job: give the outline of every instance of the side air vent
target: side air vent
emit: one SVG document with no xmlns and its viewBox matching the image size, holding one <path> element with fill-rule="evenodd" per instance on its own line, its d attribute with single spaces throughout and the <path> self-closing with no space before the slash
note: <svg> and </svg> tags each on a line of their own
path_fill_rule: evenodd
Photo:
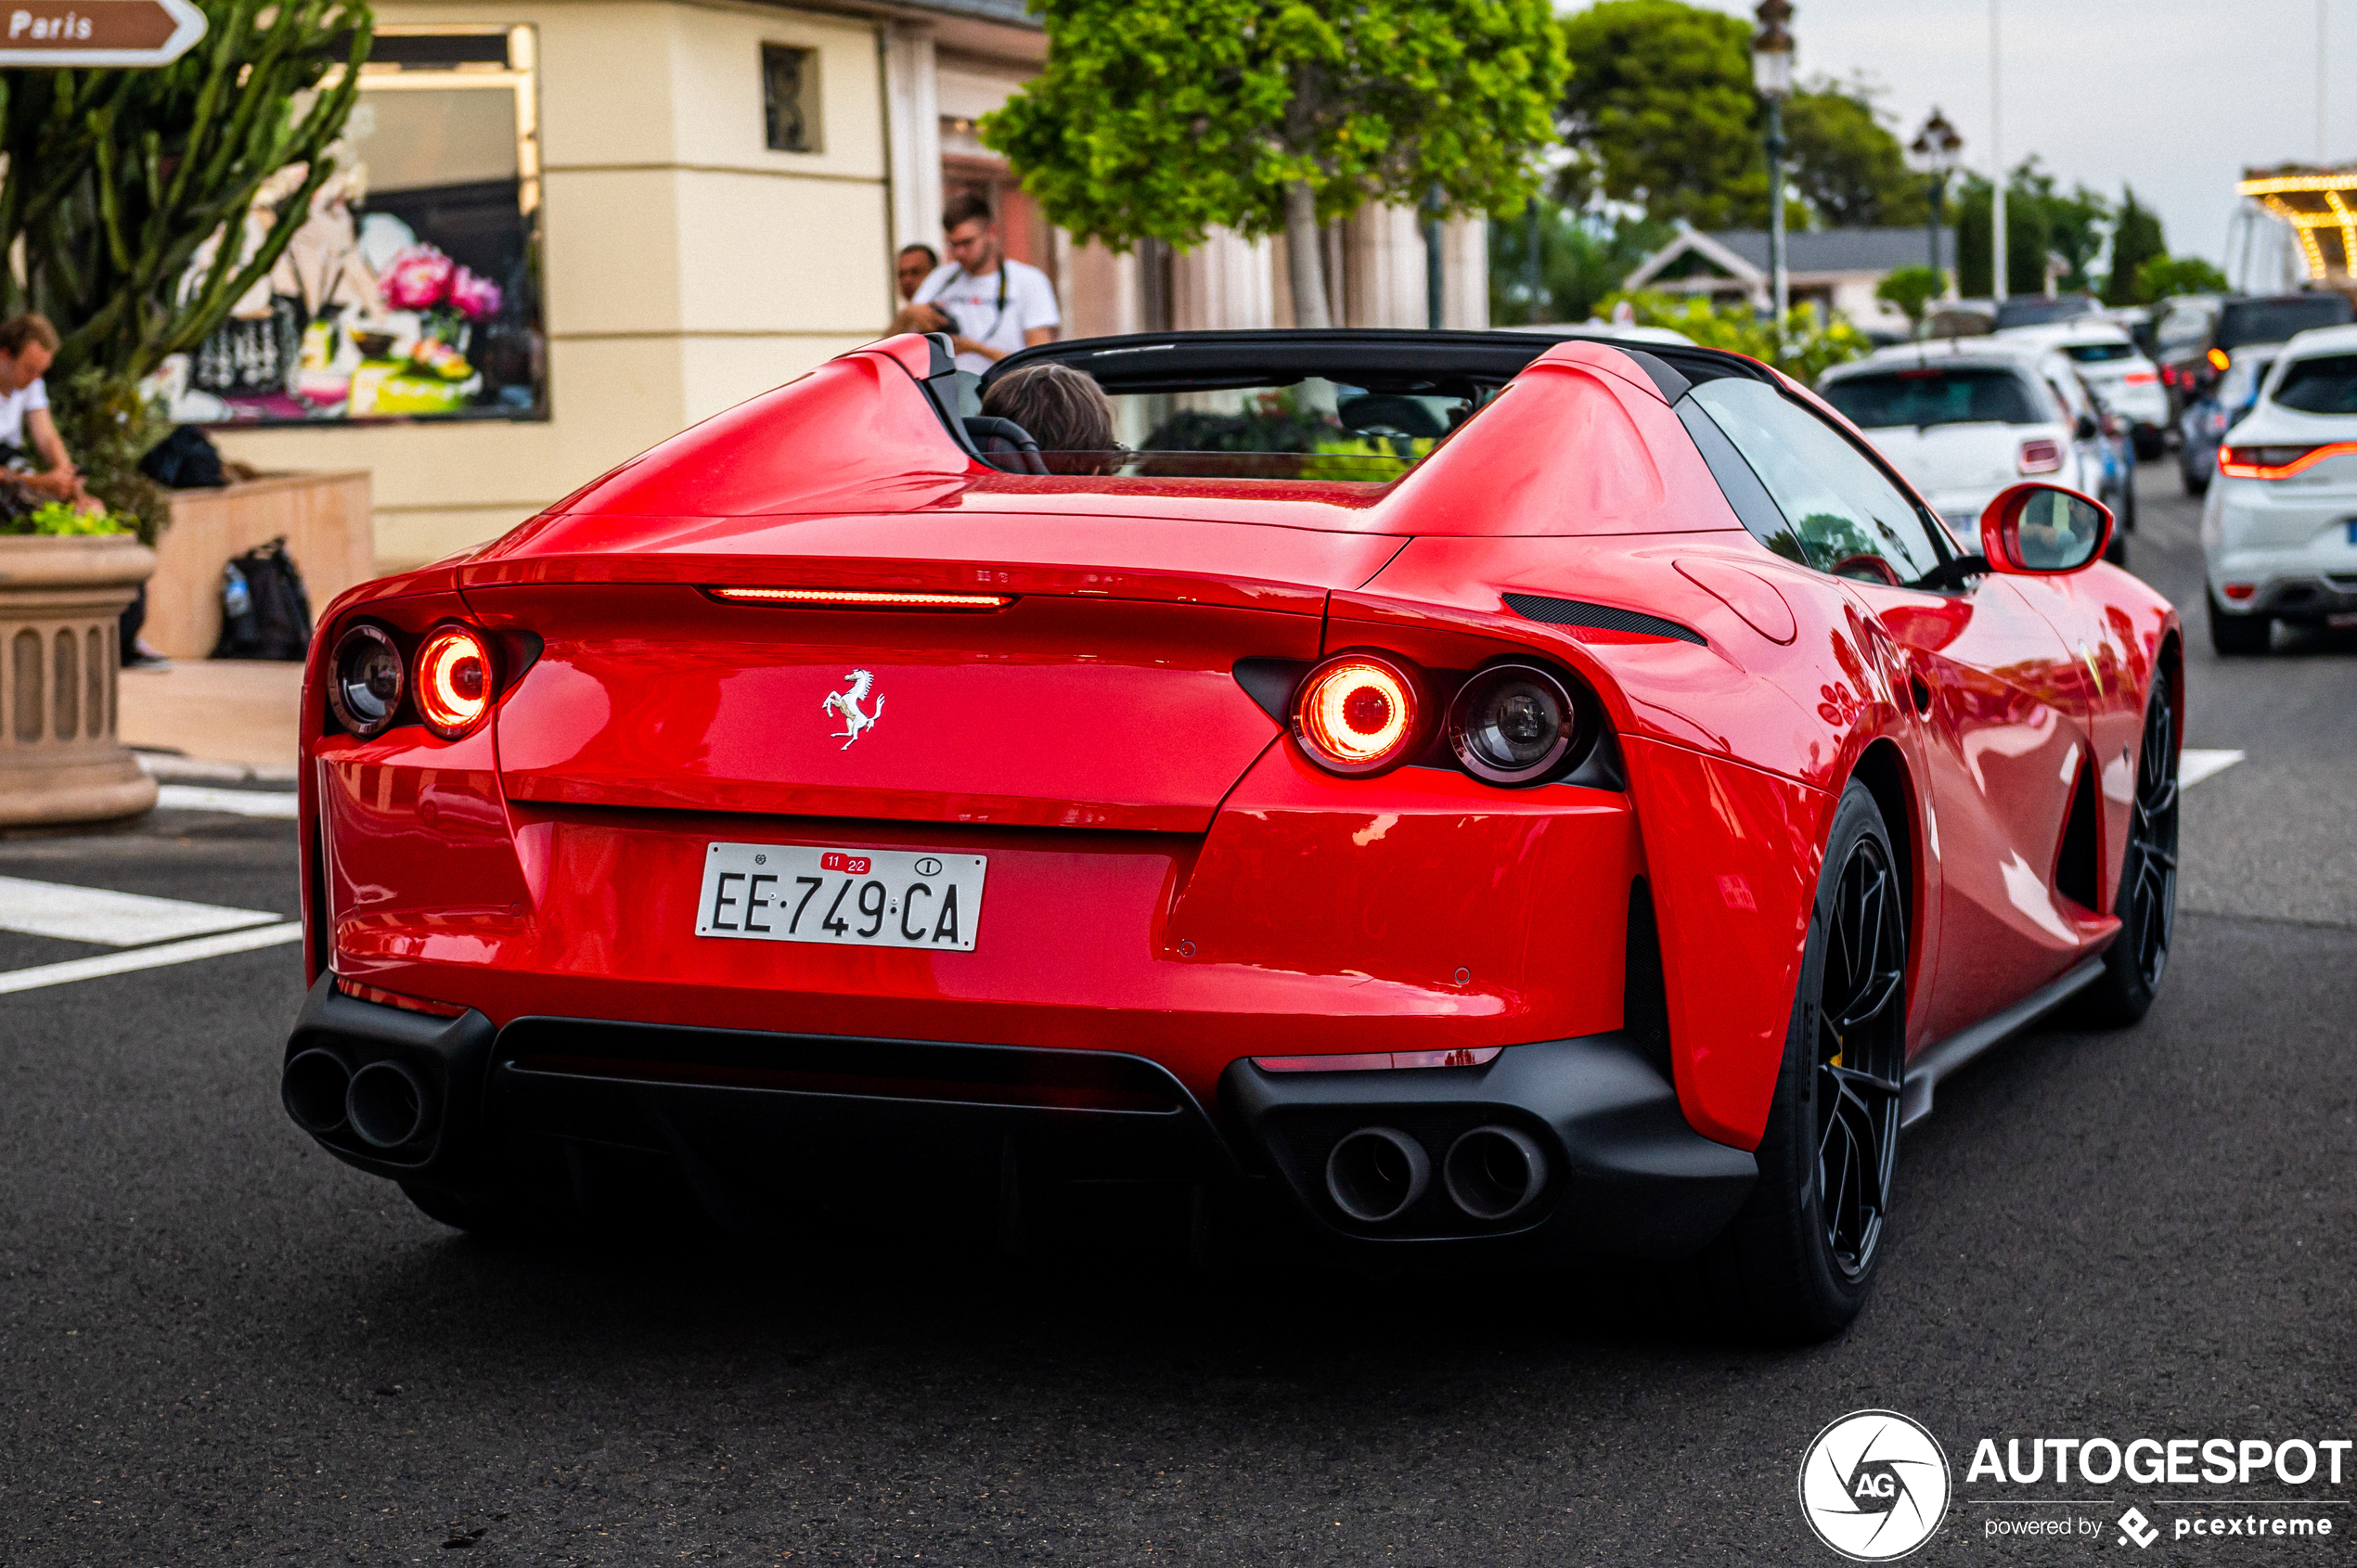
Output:
<svg viewBox="0 0 2357 1568">
<path fill-rule="evenodd" d="M 2099 908 L 2099 868 L 2093 767 L 2082 762 L 2058 852 L 2054 882 L 2057 893 L 2093 912 Z"/>
<path fill-rule="evenodd" d="M 1506 592 L 1501 598 L 1508 608 L 1523 617 L 1550 624 L 1577 626 L 1681 640 L 1705 647 L 1707 640 L 1700 634 L 1681 624 L 1662 618 L 1616 607 L 1574 600 Z"/>
<path fill-rule="evenodd" d="M 1665 976 L 1655 915 L 1646 878 L 1633 878 L 1629 896 L 1625 958 L 1623 1032 L 1633 1040 L 1665 1079 L 1674 1081 Z"/>
</svg>

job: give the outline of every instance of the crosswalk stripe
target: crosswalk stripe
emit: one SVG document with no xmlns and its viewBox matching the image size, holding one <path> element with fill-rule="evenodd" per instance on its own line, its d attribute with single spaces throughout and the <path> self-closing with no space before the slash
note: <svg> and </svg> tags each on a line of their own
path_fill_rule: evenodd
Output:
<svg viewBox="0 0 2357 1568">
<path fill-rule="evenodd" d="M 159 787 L 157 805 L 160 809 L 220 812 L 256 817 L 292 819 L 297 816 L 298 796 L 294 791 L 241 790 L 164 783 Z"/>
<path fill-rule="evenodd" d="M 282 918 L 271 911 L 225 906 L 80 886 L 0 876 L 0 929 L 26 934 L 125 947 L 263 924 Z"/>
<path fill-rule="evenodd" d="M 2236 750 L 2184 748 L 2181 752 L 2180 772 L 2180 789 L 2188 789 L 2247 759 L 2245 752 Z"/>
<path fill-rule="evenodd" d="M 12 993 L 177 964 L 297 942 L 303 936 L 301 923 L 290 922 L 0 973 L 0 994 Z"/>
</svg>

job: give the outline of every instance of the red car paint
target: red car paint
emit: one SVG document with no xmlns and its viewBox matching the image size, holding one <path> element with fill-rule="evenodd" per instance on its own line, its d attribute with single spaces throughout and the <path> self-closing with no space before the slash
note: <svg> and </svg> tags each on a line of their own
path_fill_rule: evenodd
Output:
<svg viewBox="0 0 2357 1568">
<path fill-rule="evenodd" d="M 1876 748 L 1897 762 L 1913 816 L 1891 826 L 1912 872 L 1911 1050 L 2007 1006 L 2105 945 L 2119 922 L 2054 893 L 2054 855 L 2080 768 L 2100 778 L 2103 903 L 2118 883 L 2144 696 L 2182 634 L 2165 600 L 2108 565 L 2064 578 L 1988 577 L 1970 594 L 1930 593 L 1822 575 L 1771 554 L 1745 531 L 1668 403 L 1630 360 L 1598 343 L 1559 344 L 1395 484 L 1011 476 L 966 457 L 922 397 L 922 342 L 902 338 L 844 357 L 654 448 L 484 547 L 346 594 L 324 615 L 305 683 L 303 808 L 312 970 L 509 1021 L 530 1014 L 851 1035 L 1127 1050 L 1164 1063 L 1205 1104 L 1232 1060 L 1483 1050 L 1617 1028 L 1630 880 L 1646 878 L 1659 915 L 1678 1103 L 1697 1132 L 1746 1150 L 1759 1139 L 1784 1040 L 1820 858 L 1840 788 Z M 1500 788 L 1431 766 L 1346 778 L 1319 769 L 1230 672 L 1244 657 L 1308 661 L 1353 648 L 1457 672 L 1504 655 L 1545 658 L 1592 688 L 1625 759 L 1629 788 Z M 700 858 L 712 840 L 988 854 L 988 906 L 972 953 L 709 941 L 692 934 Z M 520 675 L 504 669 L 491 721 L 456 741 L 406 723 L 366 741 L 337 731 L 323 695 L 325 651 L 361 616 L 413 637 L 449 619 L 542 644 Z M 937 611 L 720 602 L 703 590 L 729 586 L 860 587 L 1012 596 L 1005 609 Z M 1540 623 L 1506 608 L 1507 592 L 1569 598 L 1670 620 L 1705 640 Z M 857 668 L 870 672 L 889 715 L 847 743 L 820 704 Z"/>
</svg>

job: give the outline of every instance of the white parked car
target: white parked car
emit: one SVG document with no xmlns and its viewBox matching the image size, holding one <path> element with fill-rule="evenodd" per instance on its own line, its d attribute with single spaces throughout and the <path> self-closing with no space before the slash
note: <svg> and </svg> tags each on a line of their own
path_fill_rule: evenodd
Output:
<svg viewBox="0 0 2357 1568">
<path fill-rule="evenodd" d="M 2212 643 L 2222 655 L 2265 651 L 2274 622 L 2313 623 L 2357 610 L 2357 325 L 2300 332 L 2284 347 L 2249 412 L 2227 432 L 2205 506 L 2202 527 Z"/>
<path fill-rule="evenodd" d="M 1861 429 L 1868 439 L 1940 514 L 1967 550 L 1978 547 L 1980 514 L 1999 492 L 2030 478 L 2059 484 L 2099 498 L 2118 510 L 2129 478 L 2107 460 L 2101 418 L 2066 353 L 2037 342 L 1992 337 L 1942 341 L 1887 349 L 1826 371 L 1816 387 L 1820 394 Z M 2125 559 L 2117 533 L 2111 559 Z"/>
<path fill-rule="evenodd" d="M 2136 455 L 2142 460 L 2157 459 L 2164 451 L 2165 434 L 2171 422 L 2170 403 L 2157 365 L 2139 350 L 2125 325 L 2096 317 L 2084 317 L 2064 324 L 2007 329 L 1998 334 L 2001 338 L 2034 342 L 2059 349 L 2072 360 L 2085 382 L 2095 392 L 2106 408 L 2130 424 Z"/>
</svg>

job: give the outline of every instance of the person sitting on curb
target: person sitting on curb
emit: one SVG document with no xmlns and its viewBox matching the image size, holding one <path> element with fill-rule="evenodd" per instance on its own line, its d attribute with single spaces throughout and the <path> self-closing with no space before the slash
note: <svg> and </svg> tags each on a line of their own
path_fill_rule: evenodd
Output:
<svg viewBox="0 0 2357 1568">
<path fill-rule="evenodd" d="M 88 493 L 51 418 L 44 377 L 61 343 L 58 332 L 45 316 L 29 311 L 0 322 L 0 448 L 6 448 L 8 468 L 27 470 L 26 453 L 40 459 L 41 471 L 19 471 L 14 476 L 35 493 L 68 503 L 84 512 L 103 511 L 103 504 Z"/>
</svg>

